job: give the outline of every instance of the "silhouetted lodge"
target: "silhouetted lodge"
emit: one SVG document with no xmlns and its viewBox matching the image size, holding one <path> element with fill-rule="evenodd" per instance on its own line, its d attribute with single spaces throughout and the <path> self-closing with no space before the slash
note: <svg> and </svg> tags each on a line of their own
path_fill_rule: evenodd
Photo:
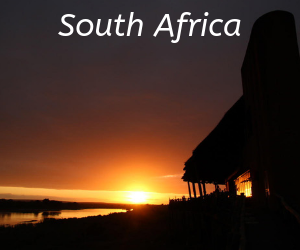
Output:
<svg viewBox="0 0 300 250">
<path fill-rule="evenodd" d="M 198 184 L 200 196 L 205 195 L 205 183 L 225 184 L 228 192 L 235 195 L 243 193 L 247 196 L 251 196 L 259 204 L 263 206 L 268 205 L 275 208 L 280 200 L 284 200 L 293 207 L 299 209 L 300 197 L 298 189 L 300 162 L 300 136 L 299 132 L 300 126 L 300 94 L 298 90 L 300 82 L 300 63 L 294 19 L 292 14 L 282 11 L 274 11 L 263 16 L 257 20 L 253 27 L 247 50 L 242 67 L 243 96 L 232 106 L 212 132 L 197 146 L 192 155 L 185 164 L 185 172 L 182 179 L 188 183 L 190 197 L 197 196 L 196 184 Z"/>
<path fill-rule="evenodd" d="M 197 146 L 192 155 L 185 164 L 183 180 L 188 182 L 189 187 L 191 181 L 193 188 L 193 192 L 195 183 L 198 183 L 200 194 L 202 194 L 201 189 L 205 190 L 205 183 L 225 184 L 225 179 L 238 169 L 241 164 L 242 149 L 244 145 L 244 126 L 245 122 L 243 113 L 245 108 L 244 98 L 242 96 L 227 113 L 212 132 Z M 189 189 L 190 197 L 192 197 L 190 186 Z M 197 194 L 194 192 L 195 197 Z"/>
</svg>

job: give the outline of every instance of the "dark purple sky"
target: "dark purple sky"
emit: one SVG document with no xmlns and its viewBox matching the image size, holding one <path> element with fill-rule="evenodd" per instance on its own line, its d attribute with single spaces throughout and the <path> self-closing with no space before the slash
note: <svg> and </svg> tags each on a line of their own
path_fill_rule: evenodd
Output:
<svg viewBox="0 0 300 250">
<path fill-rule="evenodd" d="M 199 142 L 207 135 L 242 93 L 240 70 L 253 23 L 260 16 L 272 10 L 288 10 L 295 15 L 298 37 L 300 33 L 300 0 L 290 1 L 222 1 L 179 0 L 167 1 L 112 1 L 55 1 L 37 0 L 33 1 L 2 1 L 0 20 L 0 161 L 0 186 L 111 190 L 128 190 L 135 185 L 143 185 L 146 191 L 165 192 L 184 192 L 186 188 L 180 179 L 183 165 Z M 241 19 L 240 37 L 214 37 L 207 33 L 205 37 L 200 37 L 201 27 L 196 26 L 193 37 L 188 37 L 189 25 L 184 23 L 181 41 L 173 45 L 168 34 L 161 33 L 155 38 L 153 33 L 165 14 L 170 14 L 175 34 L 177 33 L 177 19 L 186 11 L 192 12 L 191 19 L 204 19 L 204 12 L 209 12 L 208 23 L 217 18 L 227 21 L 234 18 Z M 130 37 L 117 37 L 113 31 L 111 37 L 98 37 L 94 34 L 87 37 L 78 36 L 60 37 L 58 31 L 67 31 L 59 19 L 65 14 L 76 14 L 73 24 L 84 18 L 94 20 L 101 19 L 105 28 L 109 18 L 116 19 L 120 13 L 127 21 L 120 28 L 125 33 L 130 12 L 135 12 L 135 17 L 143 20 L 144 24 L 142 36 L 137 38 L 137 29 L 133 29 Z M 175 175 L 163 182 L 156 179 L 167 175 Z"/>
</svg>

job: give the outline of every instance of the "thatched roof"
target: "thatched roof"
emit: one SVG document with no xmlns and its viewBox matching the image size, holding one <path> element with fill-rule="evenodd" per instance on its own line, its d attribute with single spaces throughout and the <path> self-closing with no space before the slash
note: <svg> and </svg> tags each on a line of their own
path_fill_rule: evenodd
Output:
<svg viewBox="0 0 300 250">
<path fill-rule="evenodd" d="M 244 133 L 245 117 L 245 107 L 243 95 L 227 112 L 219 123 L 211 133 L 197 146 L 192 155 L 185 164 L 184 170 L 186 171 L 182 179 L 186 181 L 196 182 L 201 180 L 206 182 L 224 184 L 226 178 L 231 174 L 240 166 L 245 137 Z"/>
</svg>

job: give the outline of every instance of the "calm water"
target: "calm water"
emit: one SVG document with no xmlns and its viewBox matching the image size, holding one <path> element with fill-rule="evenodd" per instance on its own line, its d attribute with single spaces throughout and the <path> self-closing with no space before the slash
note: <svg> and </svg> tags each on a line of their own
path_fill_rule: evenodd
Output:
<svg viewBox="0 0 300 250">
<path fill-rule="evenodd" d="M 34 213 L 7 212 L 0 212 L 0 225 L 14 225 L 22 223 L 35 223 L 41 221 L 45 218 L 53 218 L 57 219 L 66 218 L 79 218 L 91 216 L 103 215 L 107 215 L 111 213 L 126 212 L 126 210 L 118 209 L 84 209 L 80 210 L 68 210 L 54 211 L 50 211 Z"/>
</svg>

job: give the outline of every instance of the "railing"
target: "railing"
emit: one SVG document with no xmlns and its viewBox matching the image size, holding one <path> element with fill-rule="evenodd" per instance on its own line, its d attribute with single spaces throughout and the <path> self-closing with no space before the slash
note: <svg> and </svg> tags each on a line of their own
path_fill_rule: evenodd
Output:
<svg viewBox="0 0 300 250">
<path fill-rule="evenodd" d="M 216 191 L 212 193 L 211 193 L 201 197 L 202 196 L 196 197 L 188 197 L 188 198 L 184 196 L 182 198 L 178 198 L 170 199 L 169 202 L 169 206 L 180 206 L 191 204 L 199 204 L 204 202 L 201 200 L 209 200 L 213 199 L 217 197 L 220 199 L 221 198 L 225 198 L 226 200 L 229 196 L 229 194 L 228 192 L 220 191 Z"/>
<path fill-rule="evenodd" d="M 216 250 L 228 249 L 232 250 L 241 248 L 243 250 L 244 242 L 240 243 L 240 239 L 244 239 L 244 234 L 241 233 L 243 229 L 241 226 L 242 220 L 243 201 L 246 197 L 238 196 L 232 196 L 225 192 L 217 192 L 204 196 L 206 197 L 190 198 L 181 198 L 171 199 L 169 204 L 170 214 L 170 230 L 171 234 L 175 235 L 174 238 L 185 237 L 186 241 L 193 247 Z"/>
</svg>

